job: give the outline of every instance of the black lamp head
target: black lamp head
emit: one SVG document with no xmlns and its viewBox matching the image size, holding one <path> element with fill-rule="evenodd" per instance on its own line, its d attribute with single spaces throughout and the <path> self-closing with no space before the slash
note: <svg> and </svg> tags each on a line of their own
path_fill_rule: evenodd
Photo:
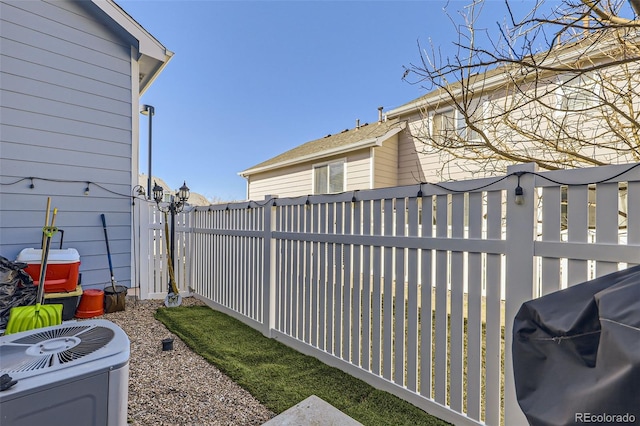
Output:
<svg viewBox="0 0 640 426">
<path fill-rule="evenodd" d="M 153 197 L 156 203 L 161 203 L 159 202 L 163 201 L 164 191 L 163 187 L 158 185 L 154 180 L 154 186 L 152 191 L 153 193 Z"/>
</svg>

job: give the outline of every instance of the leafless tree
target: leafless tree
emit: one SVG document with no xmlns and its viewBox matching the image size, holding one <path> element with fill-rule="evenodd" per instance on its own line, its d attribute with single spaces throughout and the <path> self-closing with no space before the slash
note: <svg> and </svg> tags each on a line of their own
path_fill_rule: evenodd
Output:
<svg viewBox="0 0 640 426">
<path fill-rule="evenodd" d="M 635 20 L 634 9 L 640 12 L 640 0 L 532 0 L 526 12 L 516 17 L 515 0 L 506 0 L 502 3 L 491 2 L 491 13 L 495 15 L 498 5 L 504 5 L 504 20 L 492 30 L 483 27 L 483 13 L 489 4 L 483 0 L 474 0 L 453 16 L 447 6 L 445 12 L 457 29 L 458 37 L 450 54 L 433 43 L 421 50 L 420 62 L 406 66 L 404 80 L 427 89 L 424 99 L 424 129 L 413 135 L 423 141 L 425 150 L 443 153 L 443 167 L 453 160 L 458 166 L 472 163 L 475 170 L 503 170 L 508 163 L 534 162 L 546 170 L 640 161 L 640 20 Z"/>
</svg>

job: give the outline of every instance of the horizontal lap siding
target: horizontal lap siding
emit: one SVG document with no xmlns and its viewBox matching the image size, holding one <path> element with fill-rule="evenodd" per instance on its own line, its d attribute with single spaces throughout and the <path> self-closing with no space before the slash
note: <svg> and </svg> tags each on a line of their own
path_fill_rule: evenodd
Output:
<svg viewBox="0 0 640 426">
<path fill-rule="evenodd" d="M 17 1 L 0 3 L 0 37 L 2 44 L 0 55 L 0 141 L 1 145 L 0 168 L 1 197 L 0 246 L 2 256 L 14 258 L 23 247 L 39 247 L 47 195 L 52 197 L 52 206 L 59 209 L 56 225 L 65 230 L 64 246 L 76 248 L 81 256 L 82 282 L 86 288 L 93 286 L 101 288 L 110 280 L 100 213 L 106 214 L 116 280 L 127 285 L 131 274 L 131 219 L 129 195 L 132 181 L 132 109 L 131 44 L 100 21 L 91 3 L 67 2 Z M 92 182 L 89 194 L 83 195 L 88 182 Z M 33 190 L 30 179 L 19 181 L 26 177 L 35 177 Z"/>
<path fill-rule="evenodd" d="M 398 136 L 396 135 L 383 142 L 382 146 L 374 148 L 373 185 L 372 189 L 377 188 L 396 186 L 398 181 Z"/>
<path fill-rule="evenodd" d="M 482 170 L 482 163 L 459 160 L 450 162 L 451 156 L 444 152 L 437 152 L 425 144 L 423 135 L 428 131 L 428 120 L 419 113 L 408 118 L 409 123 L 406 131 L 399 134 L 398 151 L 398 180 L 397 185 L 409 185 L 424 182 L 458 181 L 473 178 L 480 178 L 494 176 L 499 173 L 504 173 L 506 170 Z"/>
<path fill-rule="evenodd" d="M 313 166 L 317 164 L 346 159 L 346 190 L 352 190 L 369 189 L 370 171 L 369 148 L 344 155 L 338 155 L 278 169 L 251 175 L 249 183 L 249 200 L 261 200 L 267 195 L 277 195 L 281 197 L 294 197 L 308 195 L 313 193 Z"/>
<path fill-rule="evenodd" d="M 311 166 L 305 165 L 297 165 L 290 168 L 256 174 L 251 176 L 250 180 L 249 195 L 249 199 L 256 200 L 262 199 L 267 195 L 292 196 L 306 195 L 312 192 Z"/>
<path fill-rule="evenodd" d="M 349 191 L 365 189 L 370 189 L 370 149 L 365 150 L 350 154 L 347 158 L 346 177 L 346 190 Z"/>
<path fill-rule="evenodd" d="M 410 117 L 406 132 L 399 133 L 398 150 L 398 185 L 405 185 L 414 184 L 418 182 L 433 181 L 439 181 L 436 178 L 436 172 L 441 166 L 439 153 L 428 154 L 424 152 L 425 144 L 413 136 L 423 131 L 423 125 L 427 125 L 419 120 L 423 117 L 419 116 Z"/>
</svg>

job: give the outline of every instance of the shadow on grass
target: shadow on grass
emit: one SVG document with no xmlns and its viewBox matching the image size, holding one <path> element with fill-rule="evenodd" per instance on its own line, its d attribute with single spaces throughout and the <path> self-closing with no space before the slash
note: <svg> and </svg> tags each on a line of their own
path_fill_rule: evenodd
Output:
<svg viewBox="0 0 640 426">
<path fill-rule="evenodd" d="M 204 306 L 160 308 L 154 317 L 167 326 L 169 330 L 178 336 L 193 350 L 218 368 L 255 397 L 268 408 L 278 414 L 312 395 L 316 395 L 351 417 L 366 425 L 446 425 L 449 424 L 428 414 L 409 403 L 386 392 L 380 391 L 340 370 L 326 365 L 315 358 L 304 355 L 272 339 L 267 338 L 257 331 L 233 318 Z"/>
</svg>

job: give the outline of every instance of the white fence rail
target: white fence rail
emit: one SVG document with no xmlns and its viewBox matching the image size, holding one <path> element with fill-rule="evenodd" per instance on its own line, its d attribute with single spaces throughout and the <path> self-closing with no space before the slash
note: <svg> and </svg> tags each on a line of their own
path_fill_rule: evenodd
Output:
<svg viewBox="0 0 640 426">
<path fill-rule="evenodd" d="M 178 281 L 181 289 L 204 299 L 209 305 L 230 314 L 274 338 L 409 401 L 436 416 L 456 424 L 526 424 L 515 397 L 511 363 L 511 338 L 513 317 L 524 301 L 627 266 L 640 260 L 640 167 L 629 165 L 554 172 L 536 173 L 531 164 L 510 168 L 506 176 L 437 185 L 427 184 L 322 196 L 311 196 L 195 208 L 180 217 L 176 247 L 180 246 Z M 153 212 L 148 215 L 149 288 L 142 297 L 164 297 L 167 285 L 161 259 L 166 250 L 159 218 Z M 524 204 L 515 204 L 515 186 L 523 187 Z"/>
</svg>

